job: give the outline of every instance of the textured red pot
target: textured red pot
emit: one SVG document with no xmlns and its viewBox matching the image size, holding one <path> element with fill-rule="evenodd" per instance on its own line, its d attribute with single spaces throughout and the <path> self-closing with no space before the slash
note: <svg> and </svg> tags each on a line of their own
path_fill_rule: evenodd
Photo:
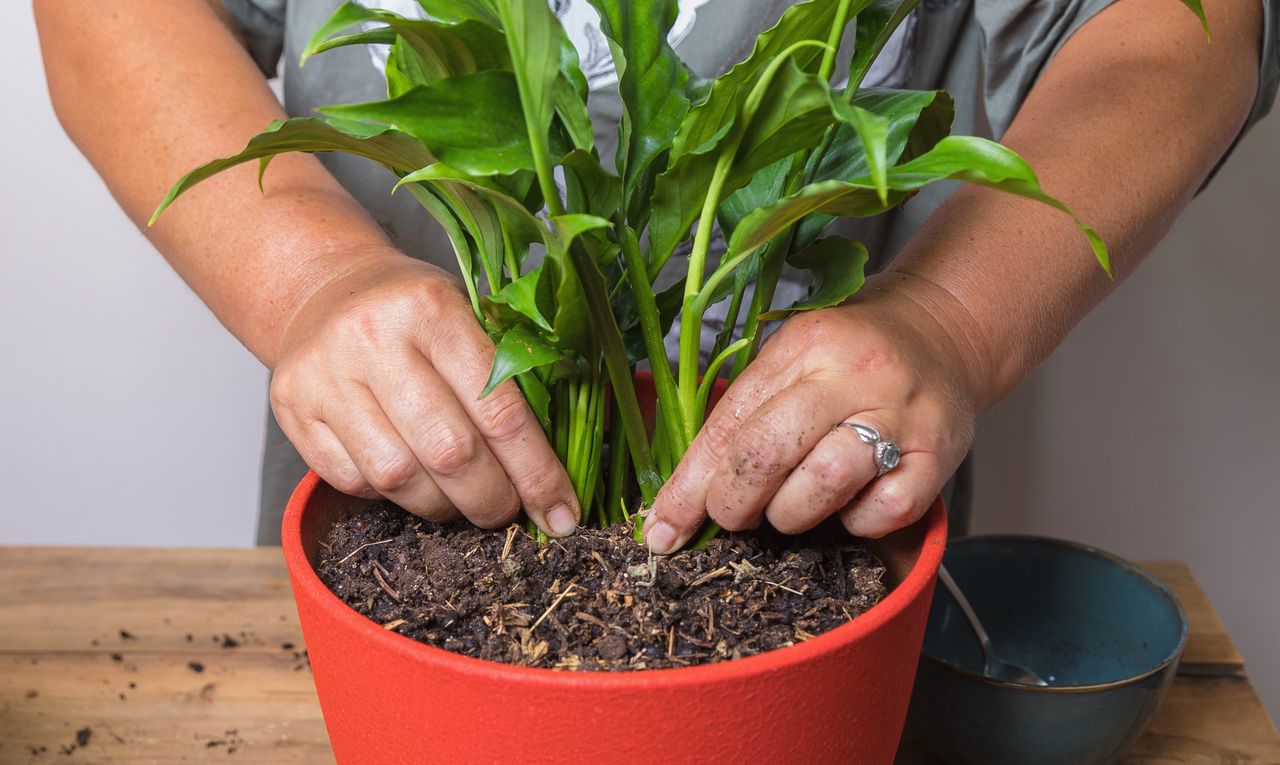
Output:
<svg viewBox="0 0 1280 765">
<path fill-rule="evenodd" d="M 284 517 L 283 546 L 328 733 L 339 763 L 413 764 L 424 763 L 841 763 L 892 764 L 904 721 L 936 575 L 945 544 L 946 518 L 940 500 L 918 524 L 874 543 L 874 550 L 888 566 L 892 590 L 882 602 L 844 626 L 795 646 L 731 662 L 697 667 L 617 673 L 576 673 L 511 666 L 469 658 L 423 645 L 384 629 L 341 603 L 316 576 L 313 566 L 319 541 L 335 518 L 359 509 L 367 501 L 344 496 L 309 472 L 294 493 Z"/>
</svg>

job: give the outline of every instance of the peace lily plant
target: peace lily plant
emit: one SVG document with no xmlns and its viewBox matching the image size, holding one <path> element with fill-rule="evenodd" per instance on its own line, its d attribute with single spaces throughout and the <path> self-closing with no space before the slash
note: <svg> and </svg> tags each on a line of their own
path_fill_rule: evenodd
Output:
<svg viewBox="0 0 1280 765">
<path fill-rule="evenodd" d="M 418 0 L 429 21 L 346 3 L 316 32 L 301 59 L 348 45 L 387 45 L 387 100 L 327 107 L 319 115 L 275 122 L 236 155 L 206 163 L 181 179 L 162 201 L 151 222 L 183 192 L 220 171 L 257 159 L 260 179 L 272 157 L 285 152 L 345 152 L 378 162 L 399 177 L 393 188 L 413 196 L 447 233 L 475 316 L 497 345 L 486 392 L 511 377 L 518 382 L 572 480 L 587 518 L 604 525 L 629 519 L 627 493 L 638 484 L 642 506 L 649 506 L 704 422 L 713 380 L 727 368 L 730 379 L 748 365 L 760 346 L 765 324 L 802 311 L 837 305 L 860 289 L 867 252 L 862 244 L 822 233 L 835 218 L 882 215 L 930 183 L 957 179 L 1034 199 L 1070 214 L 1065 206 L 1042 190 L 1032 169 L 1012 151 L 983 138 L 949 135 L 954 106 L 947 93 L 860 87 L 872 61 L 919 1 L 809 0 L 788 8 L 776 25 L 759 36 L 750 55 L 713 81 L 693 75 L 666 41 L 678 10 L 676 0 L 591 0 L 609 40 L 624 109 L 613 162 L 601 161 L 587 108 L 588 87 L 573 46 L 545 0 Z M 810 271 L 814 280 L 807 297 L 795 305 L 772 305 L 783 264 Z M 729 317 L 702 367 L 699 328 L 707 308 L 726 299 Z M 655 429 L 646 429 L 633 380 L 639 364 L 648 364 L 657 394 Z M 657 293 L 653 286 L 691 235 L 692 246 L 674 287 Z M 837 71 L 837 48 L 852 23 L 854 50 L 847 70 Z M 1100 265 L 1109 272 L 1107 249 L 1095 233 L 1076 218 Z M 663 341 L 679 315 L 679 358 L 671 364 Z M 713 254 L 712 232 L 718 224 L 728 247 Z"/>
</svg>

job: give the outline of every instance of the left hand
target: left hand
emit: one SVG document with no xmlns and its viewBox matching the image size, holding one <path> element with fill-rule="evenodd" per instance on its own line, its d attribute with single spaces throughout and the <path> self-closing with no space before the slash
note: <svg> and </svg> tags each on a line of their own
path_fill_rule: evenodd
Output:
<svg viewBox="0 0 1280 765">
<path fill-rule="evenodd" d="M 664 555 L 680 548 L 697 532 L 707 516 L 731 532 L 758 527 L 763 518 L 782 533 L 803 533 L 836 512 L 851 535 L 876 538 L 915 522 L 929 507 L 970 448 L 978 403 L 972 371 L 982 367 L 957 330 L 942 326 L 924 295 L 912 295 L 910 277 L 881 275 L 870 280 L 852 303 L 797 315 L 787 320 L 716 406 L 679 466 L 660 492 L 644 528 L 652 552 Z M 841 422 L 868 424 L 901 449 L 898 467 L 877 478 L 872 448 Z"/>
</svg>

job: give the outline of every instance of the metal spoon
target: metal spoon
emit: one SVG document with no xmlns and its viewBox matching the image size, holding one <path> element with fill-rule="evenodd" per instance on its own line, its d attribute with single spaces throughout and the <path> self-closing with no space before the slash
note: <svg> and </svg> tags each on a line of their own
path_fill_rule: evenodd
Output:
<svg viewBox="0 0 1280 765">
<path fill-rule="evenodd" d="M 969 622 L 981 645 L 984 658 L 984 675 L 999 680 L 1027 685 L 1048 686 L 1048 683 L 1035 673 L 1025 667 L 1002 659 L 997 655 L 989 637 L 969 602 L 947 570 L 945 566 L 940 566 L 938 576 Z"/>
</svg>

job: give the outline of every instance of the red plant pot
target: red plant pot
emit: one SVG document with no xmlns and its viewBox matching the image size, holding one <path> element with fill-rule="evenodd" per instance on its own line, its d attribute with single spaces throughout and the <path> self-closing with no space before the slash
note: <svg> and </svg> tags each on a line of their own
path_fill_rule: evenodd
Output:
<svg viewBox="0 0 1280 765">
<path fill-rule="evenodd" d="M 295 490 L 284 517 L 283 548 L 328 733 L 339 763 L 613 763 L 853 763 L 871 765 L 892 764 L 904 722 L 935 580 L 945 544 L 947 520 L 940 499 L 918 523 L 870 544 L 887 568 L 891 591 L 881 603 L 839 628 L 791 647 L 729 662 L 693 667 L 616 673 L 555 671 L 492 663 L 433 648 L 388 631 L 345 605 L 321 582 L 313 569 L 319 545 L 333 521 L 364 506 L 368 501 L 342 495 L 310 472 Z"/>
</svg>

